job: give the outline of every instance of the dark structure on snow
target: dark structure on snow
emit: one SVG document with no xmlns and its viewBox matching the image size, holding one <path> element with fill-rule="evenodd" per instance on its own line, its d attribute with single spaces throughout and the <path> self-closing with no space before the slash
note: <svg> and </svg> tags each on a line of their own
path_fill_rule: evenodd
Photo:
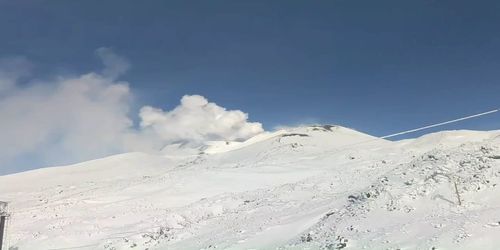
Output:
<svg viewBox="0 0 500 250">
<path fill-rule="evenodd" d="M 6 221 L 8 216 L 7 209 L 7 202 L 4 202 L 0 201 L 0 250 L 4 249 L 3 248 L 4 239 L 5 235 L 5 229 Z"/>
</svg>

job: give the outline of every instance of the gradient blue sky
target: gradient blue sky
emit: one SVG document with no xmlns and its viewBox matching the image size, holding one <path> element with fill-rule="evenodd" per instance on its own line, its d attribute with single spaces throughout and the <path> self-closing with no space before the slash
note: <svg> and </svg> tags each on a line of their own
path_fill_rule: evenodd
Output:
<svg viewBox="0 0 500 250">
<path fill-rule="evenodd" d="M 199 94 L 229 109 L 240 109 L 250 114 L 250 120 L 262 122 L 268 130 L 281 125 L 308 123 L 336 123 L 379 136 L 405 129 L 488 110 L 500 106 L 500 1 L 494 1 L 268 1 L 90 1 L 8 1 L 0 0 L 0 57 L 23 55 L 34 63 L 35 76 L 39 77 L 94 70 L 100 66 L 93 51 L 100 47 L 110 47 L 130 60 L 132 68 L 121 78 L 130 82 L 136 97 L 137 106 L 150 105 L 169 109 L 175 106 L 183 94 Z M 500 115 L 493 115 L 481 119 L 464 122 L 445 128 L 500 129 Z"/>
</svg>

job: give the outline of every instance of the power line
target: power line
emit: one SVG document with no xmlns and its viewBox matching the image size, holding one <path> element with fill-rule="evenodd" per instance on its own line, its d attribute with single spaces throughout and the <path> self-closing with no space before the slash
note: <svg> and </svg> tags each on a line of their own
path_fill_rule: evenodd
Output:
<svg viewBox="0 0 500 250">
<path fill-rule="evenodd" d="M 345 145 L 338 147 L 333 150 L 329 150 L 326 152 L 330 151 L 339 152 L 337 151 L 348 149 L 354 146 L 357 146 L 362 144 L 369 143 L 377 141 L 381 139 L 385 139 L 397 136 L 411 133 L 431 128 L 441 126 L 448 124 L 454 123 L 465 120 L 471 119 L 490 114 L 495 113 L 500 111 L 500 108 L 499 108 L 485 112 L 472 115 L 452 120 L 429 125 L 422 127 L 395 133 L 379 137 L 375 137 L 371 139 L 354 143 Z"/>
<path fill-rule="evenodd" d="M 425 126 L 395 133 L 379 137 L 369 140 L 347 145 L 342 146 L 335 149 L 338 150 L 341 148 L 351 147 L 352 146 L 361 144 L 375 141 L 379 139 L 385 139 L 397 136 L 411 133 L 427 129 L 445 125 L 458 122 L 475 118 L 495 113 L 500 111 L 500 107 L 496 109 L 480 113 L 459 118 L 451 120 Z M 73 246 L 75 247 L 57 248 L 58 249 L 75 249 L 94 246 L 96 246 L 99 244 L 89 244 L 91 245 Z M 133 232 L 127 231 L 125 232 L 119 232 L 116 234 L 127 233 L 133 233 L 131 234 L 140 233 L 148 233 L 147 231 L 143 232 Z M 117 236 L 115 237 L 110 237 L 105 239 L 121 238 L 121 236 Z M 148 228 L 149 229 L 161 228 L 161 226 L 156 227 Z M 31 210 L 30 208 L 26 210 L 22 210 L 23 212 Z M 2 249 L 1 246 L 1 236 L 0 239 L 0 250 Z M 61 200 L 69 197 L 65 197 L 60 199 Z M 83 191 L 79 193 L 87 192 Z M 390 172 L 390 170 L 386 172 Z M 73 194 L 69 196 L 73 196 Z"/>
<path fill-rule="evenodd" d="M 465 117 L 459 118 L 452 120 L 429 125 L 422 127 L 404 131 L 388 135 L 383 136 L 377 138 L 384 139 L 385 139 L 397 136 L 415 132 L 427 129 L 445 125 L 474 118 L 494 113 L 498 112 L 500 109 L 496 109 L 477 114 L 471 115 Z"/>
</svg>

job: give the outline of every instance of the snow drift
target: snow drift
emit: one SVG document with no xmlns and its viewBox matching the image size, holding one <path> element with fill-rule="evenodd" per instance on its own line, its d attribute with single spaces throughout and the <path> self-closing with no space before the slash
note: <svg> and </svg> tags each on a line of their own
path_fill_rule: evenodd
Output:
<svg viewBox="0 0 500 250">
<path fill-rule="evenodd" d="M 16 249 L 498 249 L 500 245 L 496 239 L 500 233 L 500 132 L 452 131 L 432 134 L 416 139 L 393 142 L 380 139 L 350 129 L 337 126 L 310 126 L 282 130 L 272 133 L 262 133 L 244 142 L 226 141 L 211 141 L 195 147 L 183 144 L 168 145 L 161 154 L 128 153 L 68 166 L 42 169 L 0 177 L 0 200 L 10 201 L 10 218 L 7 230 L 9 247 Z"/>
</svg>

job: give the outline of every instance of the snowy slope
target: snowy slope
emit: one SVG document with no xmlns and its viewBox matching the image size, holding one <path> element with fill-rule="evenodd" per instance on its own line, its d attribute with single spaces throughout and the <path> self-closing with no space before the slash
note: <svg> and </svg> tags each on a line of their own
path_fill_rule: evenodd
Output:
<svg viewBox="0 0 500 250">
<path fill-rule="evenodd" d="M 8 245 L 20 249 L 433 249 L 499 249 L 500 219 L 500 131 L 452 131 L 430 134 L 417 139 L 392 142 L 376 138 L 350 129 L 336 126 L 313 126 L 286 129 L 257 136 L 245 142 L 207 142 L 204 146 L 168 145 L 161 155 L 129 153 L 64 167 L 48 168 L 0 177 L 0 200 L 10 201 L 11 216 L 8 227 Z"/>
</svg>

